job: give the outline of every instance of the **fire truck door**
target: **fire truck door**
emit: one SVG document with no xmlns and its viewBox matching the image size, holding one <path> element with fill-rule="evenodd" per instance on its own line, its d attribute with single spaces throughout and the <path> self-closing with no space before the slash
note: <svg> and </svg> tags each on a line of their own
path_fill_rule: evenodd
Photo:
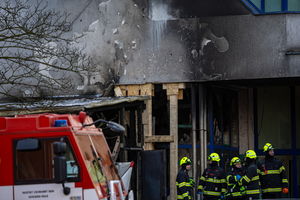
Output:
<svg viewBox="0 0 300 200">
<path fill-rule="evenodd" d="M 56 183 L 54 176 L 54 158 L 53 143 L 59 141 L 61 138 L 44 138 L 42 139 L 23 139 L 14 141 L 14 172 L 15 176 L 14 195 L 14 200 L 71 200 L 82 200 L 82 188 L 78 187 L 75 187 L 75 182 L 80 181 L 80 170 L 71 147 L 66 140 L 67 147 L 65 156 L 66 160 L 66 179 L 64 185 L 64 187 L 70 189 L 70 194 L 64 194 L 63 183 Z"/>
</svg>

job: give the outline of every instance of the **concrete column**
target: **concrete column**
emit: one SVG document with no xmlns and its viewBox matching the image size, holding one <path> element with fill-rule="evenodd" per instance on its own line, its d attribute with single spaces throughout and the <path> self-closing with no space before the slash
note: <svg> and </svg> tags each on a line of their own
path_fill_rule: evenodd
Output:
<svg viewBox="0 0 300 200">
<path fill-rule="evenodd" d="M 196 145 L 197 135 L 196 137 L 197 131 L 197 127 L 196 122 L 197 118 L 196 109 L 197 109 L 196 104 L 196 85 L 192 85 L 191 88 L 191 104 L 192 122 L 192 149 L 193 155 L 192 159 L 193 163 L 193 178 L 196 182 L 197 175 L 196 173 L 197 171 L 197 158 Z"/>
<path fill-rule="evenodd" d="M 249 149 L 249 144 L 248 121 L 249 121 L 248 116 L 249 116 L 248 111 L 249 102 L 248 101 L 248 93 L 246 89 L 245 90 L 241 90 L 239 93 L 239 100 L 238 98 L 239 104 L 238 103 L 239 107 L 239 153 L 242 154 Z"/>
<path fill-rule="evenodd" d="M 253 89 L 251 88 L 249 89 L 248 90 L 248 103 L 249 101 L 248 108 L 248 137 L 249 145 L 249 149 L 254 149 L 254 104 Z"/>
<path fill-rule="evenodd" d="M 200 170 L 199 175 L 203 172 L 206 167 L 206 162 L 207 158 L 206 151 L 207 147 L 206 138 L 207 131 L 206 130 L 206 121 L 205 96 L 203 85 L 200 84 L 199 87 L 199 120 L 200 138 Z"/>
<path fill-rule="evenodd" d="M 254 129 L 253 116 L 253 90 L 251 89 L 244 89 L 240 91 L 239 92 L 239 144 L 240 154 L 244 154 L 248 149 L 253 149 L 254 147 Z"/>
</svg>

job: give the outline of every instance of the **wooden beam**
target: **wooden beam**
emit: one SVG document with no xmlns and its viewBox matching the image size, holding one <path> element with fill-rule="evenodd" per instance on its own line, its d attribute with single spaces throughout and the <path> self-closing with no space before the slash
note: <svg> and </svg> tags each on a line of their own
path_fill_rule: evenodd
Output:
<svg viewBox="0 0 300 200">
<path fill-rule="evenodd" d="M 112 158 L 114 162 L 116 162 L 120 149 L 120 136 L 118 136 L 116 141 L 115 144 L 112 154 Z"/>
<path fill-rule="evenodd" d="M 145 136 L 145 143 L 163 142 L 174 142 L 174 136 L 170 135 L 154 135 L 152 136 Z"/>
<path fill-rule="evenodd" d="M 178 100 L 182 100 L 183 98 L 183 89 L 179 89 L 178 94 Z"/>
<path fill-rule="evenodd" d="M 152 124 L 152 97 L 150 97 L 150 99 L 146 101 L 146 108 L 143 113 L 143 117 L 144 133 L 144 140 L 145 142 L 145 137 L 151 137 L 153 135 Z M 145 143 L 144 145 L 144 149 L 147 150 L 154 150 L 154 145 L 151 143 Z"/>
<path fill-rule="evenodd" d="M 140 91 L 141 89 L 140 94 L 142 96 L 154 96 L 154 85 L 152 84 L 143 84 L 145 85 L 140 85 Z"/>
<path fill-rule="evenodd" d="M 115 94 L 115 96 L 128 96 L 127 93 L 127 86 L 125 85 L 121 85 L 119 86 L 115 86 L 114 90 Z"/>
<path fill-rule="evenodd" d="M 150 83 L 146 84 L 126 85 L 120 85 L 116 86 L 114 90 L 116 96 L 149 96 L 150 98 L 151 99 L 145 101 L 146 107 L 146 109 L 144 110 L 142 118 L 143 118 L 144 132 L 144 136 L 146 137 L 151 136 L 153 135 L 152 124 L 152 98 L 150 97 L 154 96 L 154 85 Z M 154 150 L 154 147 L 152 143 L 148 142 L 144 144 L 144 149 L 147 150 Z"/>
<path fill-rule="evenodd" d="M 154 96 L 154 85 L 150 83 L 146 84 L 142 84 L 128 85 L 121 85 L 115 86 L 114 90 L 115 92 L 115 96 Z"/>
<path fill-rule="evenodd" d="M 121 87 L 118 86 L 114 88 L 115 96 L 119 97 L 120 96 L 125 96 L 122 91 Z"/>
<path fill-rule="evenodd" d="M 169 101 L 169 106 L 170 126 L 170 136 L 173 136 L 174 140 L 174 142 L 170 143 L 170 199 L 176 199 L 177 195 L 176 186 L 176 179 L 178 171 L 178 97 L 181 89 L 184 89 L 185 87 L 184 83 L 165 83 L 167 84 L 163 84 L 163 89 L 167 89 L 167 94 Z"/>
<path fill-rule="evenodd" d="M 176 188 L 176 179 L 178 171 L 178 100 L 177 95 L 179 94 L 169 95 L 170 103 L 170 135 L 174 137 L 174 142 L 170 144 L 170 199 L 176 199 L 177 195 Z"/>
<path fill-rule="evenodd" d="M 163 89 L 167 90 L 168 100 L 170 95 L 177 95 L 178 97 L 178 99 L 183 99 L 183 89 L 185 89 L 185 83 L 165 83 L 167 84 L 163 84 Z"/>
<path fill-rule="evenodd" d="M 128 96 L 140 96 L 140 85 L 127 85 L 127 92 Z"/>
<path fill-rule="evenodd" d="M 165 83 L 167 84 L 163 84 L 163 89 L 167 90 L 167 94 L 169 102 L 170 102 L 169 106 L 170 114 L 169 112 L 170 120 L 170 136 L 173 136 L 174 140 L 174 142 L 170 143 L 170 199 L 176 199 L 177 194 L 176 189 L 176 179 L 178 171 L 178 99 L 182 99 L 183 97 L 183 89 L 185 89 L 185 84 L 183 83 Z"/>
</svg>

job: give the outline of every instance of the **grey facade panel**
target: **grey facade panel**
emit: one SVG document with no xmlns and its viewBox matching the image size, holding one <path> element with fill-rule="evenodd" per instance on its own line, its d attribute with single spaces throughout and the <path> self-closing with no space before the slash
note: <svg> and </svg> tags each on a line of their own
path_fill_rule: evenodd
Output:
<svg viewBox="0 0 300 200">
<path fill-rule="evenodd" d="M 201 18 L 200 21 L 208 23 L 215 35 L 222 35 L 228 40 L 229 48 L 227 52 L 217 52 L 210 49 L 214 48 L 204 47 L 204 54 L 201 62 L 205 64 L 202 67 L 203 74 L 199 74 L 196 78 L 198 80 L 211 79 L 216 76 L 218 80 L 245 79 L 267 78 L 280 77 L 285 77 L 291 75 L 290 71 L 287 65 L 285 52 L 287 40 L 286 37 L 286 15 L 271 15 L 259 16 L 245 15 L 243 16 L 233 16 L 206 18 Z M 199 68 L 194 70 L 198 74 Z"/>
<path fill-rule="evenodd" d="M 255 79 L 296 77 L 300 75 L 300 71 L 298 64 L 300 61 L 300 55 L 286 55 L 288 51 L 299 52 L 299 46 L 300 40 L 297 35 L 300 28 L 298 20 L 299 15 L 285 14 L 280 15 L 266 15 L 256 16 L 250 15 L 228 16 L 200 18 L 191 20 L 175 20 L 168 23 L 166 34 L 162 44 L 162 49 L 157 52 L 158 56 L 154 64 L 144 60 L 143 65 L 138 68 L 134 61 L 126 67 L 131 68 L 131 73 L 121 77 L 121 84 L 152 82 L 174 82 L 203 81 L 226 80 Z M 188 43 L 178 39 L 182 37 L 181 25 L 193 24 L 192 28 L 184 34 L 191 35 Z M 174 51 L 177 58 L 181 56 L 187 58 L 184 62 L 176 62 L 176 59 L 168 59 L 168 52 Z"/>
<path fill-rule="evenodd" d="M 128 84 L 152 82 L 175 82 L 185 80 L 193 80 L 193 69 L 198 63 L 192 59 L 192 50 L 197 51 L 197 41 L 198 37 L 197 33 L 198 19 L 186 20 L 182 19 L 180 20 L 158 21 L 149 22 L 148 26 L 148 30 L 146 29 L 143 36 L 140 41 L 140 48 L 136 50 L 132 57 L 124 68 L 124 72 L 120 79 L 120 84 Z"/>
<path fill-rule="evenodd" d="M 300 66 L 299 68 L 300 62 L 300 39 L 299 35 L 300 31 L 300 16 L 296 14 L 291 14 L 286 16 L 286 22 L 287 37 L 286 44 L 286 49 L 285 49 L 287 53 L 286 59 L 290 73 L 290 76 L 296 76 L 296 77 L 300 75 Z"/>
</svg>

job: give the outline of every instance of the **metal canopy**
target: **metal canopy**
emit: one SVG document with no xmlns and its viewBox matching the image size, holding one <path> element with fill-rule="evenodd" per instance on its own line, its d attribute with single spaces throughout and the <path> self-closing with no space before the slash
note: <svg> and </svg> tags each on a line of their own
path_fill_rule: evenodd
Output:
<svg viewBox="0 0 300 200">
<path fill-rule="evenodd" d="M 144 101 L 150 98 L 146 96 L 122 97 L 103 97 L 95 96 L 93 97 L 65 97 L 51 98 L 43 100 L 38 101 L 18 102 L 4 102 L 0 103 L 0 116 L 11 116 L 23 114 L 51 113 L 70 113 L 82 111 L 95 108 L 102 107 L 111 106 L 124 103 L 128 103 L 138 101 Z"/>
</svg>

